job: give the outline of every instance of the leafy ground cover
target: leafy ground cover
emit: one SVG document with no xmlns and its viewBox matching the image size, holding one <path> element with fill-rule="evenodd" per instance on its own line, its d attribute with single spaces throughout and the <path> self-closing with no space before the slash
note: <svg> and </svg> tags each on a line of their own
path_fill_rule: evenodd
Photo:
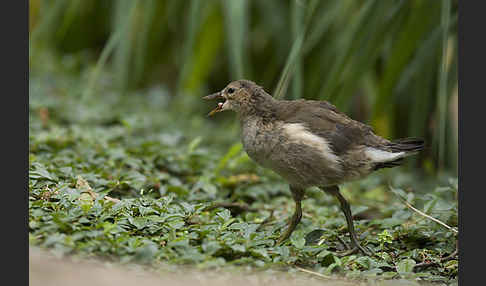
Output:
<svg viewBox="0 0 486 286">
<path fill-rule="evenodd" d="M 68 79 L 59 80 L 33 74 L 30 80 L 29 127 L 29 240 L 31 245 L 51 250 L 61 255 L 95 256 L 119 263 L 136 263 L 155 268 L 165 265 L 191 265 L 205 269 L 245 269 L 295 272 L 302 269 L 323 275 L 339 275 L 358 280 L 406 278 L 410 280 L 457 284 L 458 260 L 454 254 L 457 239 L 455 232 L 412 211 L 399 197 L 431 216 L 452 227 L 457 227 L 457 178 L 445 175 L 438 178 L 416 174 L 404 168 L 384 170 L 363 180 L 343 185 L 343 193 L 351 203 L 357 230 L 364 245 L 375 252 L 375 256 L 369 257 L 359 254 L 343 257 L 337 255 L 349 241 L 344 217 L 334 199 L 315 189 L 309 189 L 303 204 L 303 219 L 289 241 L 280 247 L 274 245 L 294 207 L 287 185 L 276 174 L 256 166 L 242 151 L 234 119 L 226 114 L 210 121 L 204 116 L 209 109 L 189 96 L 170 97 L 163 87 L 156 87 L 137 93 L 121 96 L 107 89 L 93 97 L 83 97 L 77 93 L 81 88 Z"/>
</svg>

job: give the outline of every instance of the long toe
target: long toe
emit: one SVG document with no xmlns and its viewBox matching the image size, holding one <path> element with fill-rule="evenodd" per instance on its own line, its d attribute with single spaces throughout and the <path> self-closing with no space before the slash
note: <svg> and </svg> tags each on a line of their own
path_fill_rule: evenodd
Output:
<svg viewBox="0 0 486 286">
<path fill-rule="evenodd" d="M 291 235 L 293 231 L 296 227 L 297 223 L 294 223 L 296 222 L 292 220 L 287 227 L 285 231 L 281 234 L 276 243 L 276 246 L 278 246 L 280 245 L 288 239 Z"/>
<path fill-rule="evenodd" d="M 352 247 L 354 248 L 345 251 L 339 252 L 336 254 L 336 256 L 341 257 L 343 257 L 351 255 L 357 253 L 359 251 L 358 247 Z"/>
<path fill-rule="evenodd" d="M 282 233 L 281 234 L 275 244 L 277 246 L 281 245 L 283 242 L 289 238 L 293 229 L 291 222 L 287 227 L 286 230 Z"/>
<path fill-rule="evenodd" d="M 285 234 L 285 233 L 281 235 L 278 239 L 276 243 L 276 246 L 279 246 L 288 238 Z"/>
<path fill-rule="evenodd" d="M 361 252 L 365 255 L 368 256 L 374 256 L 374 252 L 364 247 L 359 244 L 356 244 L 352 249 L 345 251 L 337 253 L 338 258 L 339 257 L 343 257 L 351 255 L 356 253 L 360 251 Z"/>
<path fill-rule="evenodd" d="M 353 235 L 352 233 L 351 238 L 351 242 L 353 246 L 353 249 L 355 249 L 355 248 L 362 252 L 364 254 L 368 256 L 373 256 L 374 254 L 371 250 L 365 247 L 361 246 L 361 245 L 357 239 L 355 234 Z"/>
<path fill-rule="evenodd" d="M 359 243 L 357 246 L 357 247 L 364 255 L 369 256 L 374 256 L 374 255 L 373 251 L 360 245 Z"/>
</svg>

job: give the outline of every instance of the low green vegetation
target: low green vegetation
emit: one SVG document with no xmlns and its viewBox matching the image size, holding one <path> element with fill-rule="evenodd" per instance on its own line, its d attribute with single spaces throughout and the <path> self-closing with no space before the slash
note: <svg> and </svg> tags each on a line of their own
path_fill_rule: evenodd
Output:
<svg viewBox="0 0 486 286">
<path fill-rule="evenodd" d="M 350 200 L 356 226 L 364 245 L 375 252 L 375 256 L 369 257 L 358 254 L 340 258 L 338 254 L 349 241 L 344 218 L 335 199 L 316 189 L 309 189 L 303 204 L 303 219 L 289 241 L 278 247 L 274 245 L 294 207 L 288 188 L 278 176 L 254 164 L 242 150 L 233 117 L 224 115 L 210 119 L 204 116 L 210 108 L 201 107 L 198 98 L 170 97 L 161 86 L 121 96 L 107 88 L 98 90 L 99 96 L 84 98 L 74 95 L 84 86 L 71 78 L 57 74 L 37 74 L 31 73 L 29 115 L 29 240 L 31 245 L 49 249 L 61 255 L 96 256 L 118 263 L 141 263 L 153 267 L 182 264 L 215 269 L 244 266 L 263 271 L 277 270 L 296 271 L 298 267 L 325 275 L 335 274 L 355 279 L 405 279 L 457 283 L 458 259 L 450 256 L 455 250 L 457 237 L 454 232 L 410 210 L 400 198 L 452 227 L 457 227 L 457 178 L 445 175 L 438 178 L 416 174 L 406 167 L 380 171 L 366 179 L 342 186 L 344 195 Z"/>
</svg>

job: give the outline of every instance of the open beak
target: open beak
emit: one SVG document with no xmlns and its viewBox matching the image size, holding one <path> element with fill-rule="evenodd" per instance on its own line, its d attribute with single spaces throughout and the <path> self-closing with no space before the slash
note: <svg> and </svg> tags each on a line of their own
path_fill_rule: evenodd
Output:
<svg viewBox="0 0 486 286">
<path fill-rule="evenodd" d="M 207 100 L 220 99 L 224 99 L 224 98 L 221 94 L 221 92 L 218 92 L 211 94 L 203 97 L 203 99 Z"/>
<path fill-rule="evenodd" d="M 211 100 L 218 99 L 226 100 L 222 95 L 222 93 L 221 92 L 217 92 L 203 97 L 203 99 L 207 100 Z M 219 102 L 216 108 L 211 111 L 208 115 L 208 116 L 212 116 L 214 114 L 218 112 L 223 111 L 223 107 L 222 109 L 224 103 L 223 102 Z"/>
</svg>

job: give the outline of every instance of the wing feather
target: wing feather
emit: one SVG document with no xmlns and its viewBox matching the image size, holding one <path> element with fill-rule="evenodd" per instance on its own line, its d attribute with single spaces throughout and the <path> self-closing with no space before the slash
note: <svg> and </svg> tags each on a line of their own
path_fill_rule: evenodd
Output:
<svg viewBox="0 0 486 286">
<path fill-rule="evenodd" d="M 277 119 L 287 123 L 299 123 L 305 125 L 312 133 L 325 139 L 331 144 L 331 149 L 338 155 L 345 153 L 360 146 L 378 147 L 383 148 L 389 141 L 374 134 L 372 128 L 367 125 L 349 118 L 347 115 L 341 112 L 333 105 L 326 101 L 295 100 L 293 101 L 280 101 L 281 107 L 281 112 L 277 114 Z"/>
</svg>

